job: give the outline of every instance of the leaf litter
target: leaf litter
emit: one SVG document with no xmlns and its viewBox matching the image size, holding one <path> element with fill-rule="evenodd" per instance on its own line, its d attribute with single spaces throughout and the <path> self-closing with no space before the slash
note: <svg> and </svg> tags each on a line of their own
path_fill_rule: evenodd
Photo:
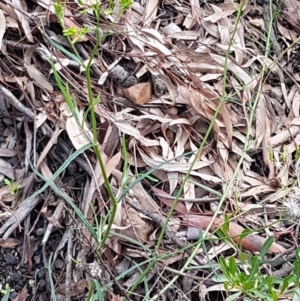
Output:
<svg viewBox="0 0 300 301">
<path fill-rule="evenodd" d="M 92 280 L 101 283 L 104 300 L 156 300 L 160 295 L 165 300 L 224 300 L 234 293 L 214 280 L 223 273 L 212 268 L 221 256 L 238 258 L 241 252 L 254 255 L 260 252 L 269 237 L 274 238 L 267 255 L 268 260 L 279 256 L 285 260 L 298 245 L 299 197 L 299 147 L 300 143 L 299 102 L 299 2 L 288 0 L 277 6 L 278 12 L 271 26 L 266 5 L 258 2 L 207 1 L 136 1 L 120 17 L 117 1 L 112 9 L 104 4 L 100 23 L 102 31 L 109 31 L 98 49 L 92 64 L 92 94 L 101 98 L 94 106 L 97 117 L 97 138 L 109 181 L 115 195 L 120 197 L 127 188 L 127 192 L 119 201 L 111 232 L 103 249 L 99 250 L 97 241 L 68 204 L 51 186 L 41 189 L 45 183 L 35 174 L 35 169 L 65 193 L 94 228 L 105 222 L 111 205 L 99 164 L 93 151 L 87 149 L 93 138 L 91 122 L 88 118 L 88 89 L 84 71 L 80 64 L 88 61 L 94 44 L 94 21 L 89 3 L 65 3 L 63 22 L 66 29 L 77 29 L 72 38 L 75 48 L 70 47 L 55 16 L 54 2 L 37 1 L 34 6 L 26 0 L 0 3 L 1 82 L 0 107 L 1 112 L 0 181 L 1 257 L 2 266 L 0 287 L 8 283 L 14 287 L 11 299 L 24 300 L 28 297 L 49 300 L 51 292 L 49 278 L 53 279 L 56 298 L 85 300 Z M 67 83 L 75 108 L 69 108 L 55 81 L 51 59 L 63 83 Z M 183 266 L 193 250 L 191 244 L 202 236 L 203 231 L 210 233 L 201 244 L 188 269 L 182 272 Z M 157 262 L 144 279 L 147 286 L 140 283 L 131 296 L 128 292 L 149 265 L 149 258 Z M 265 44 L 269 25 L 275 35 L 276 43 Z M 267 268 L 275 274 L 284 269 L 282 264 Z M 77 34 L 86 26 L 92 29 L 85 35 Z M 159 246 L 160 234 L 167 220 L 168 224 Z M 243 17 L 235 30 L 239 8 Z M 32 286 L 21 280 L 21 274 L 32 281 Z M 196 158 L 196 152 L 205 138 L 206 143 Z M 58 169 L 68 161 L 68 165 L 57 174 Z M 168 281 L 180 276 L 171 286 Z M 214 117 L 210 134 L 206 134 Z M 182 194 L 176 196 L 184 182 Z M 81 57 L 76 57 L 74 48 Z"/>
</svg>

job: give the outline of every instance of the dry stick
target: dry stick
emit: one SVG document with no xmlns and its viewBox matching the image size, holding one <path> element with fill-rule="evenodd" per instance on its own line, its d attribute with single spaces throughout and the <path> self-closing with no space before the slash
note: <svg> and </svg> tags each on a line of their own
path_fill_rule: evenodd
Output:
<svg viewBox="0 0 300 301">
<path fill-rule="evenodd" d="M 4 233 L 3 238 L 4 240 L 8 239 L 13 232 L 26 217 L 36 206 L 41 200 L 41 196 L 38 196 L 33 198 L 29 197 L 22 202 L 21 205 L 15 213 L 4 223 L 0 229 L 0 236 Z"/>
<path fill-rule="evenodd" d="M 62 215 L 63 209 L 65 204 L 64 200 L 60 199 L 59 198 L 59 202 L 55 209 L 54 214 L 53 212 L 53 217 L 58 221 Z M 46 230 L 44 235 L 43 237 L 42 244 L 46 244 L 47 240 L 48 242 L 49 237 L 53 230 L 54 226 L 54 224 L 53 223 L 49 223 Z"/>
<path fill-rule="evenodd" d="M 51 59 L 56 63 L 58 62 L 58 58 L 51 53 L 42 43 L 39 44 L 42 46 L 37 47 L 35 50 L 36 53 L 45 61 L 49 62 Z M 5 41 L 5 45 L 12 47 L 10 48 L 15 48 L 25 50 L 32 46 L 33 45 L 22 43 L 17 43 L 14 41 Z M 68 67 L 69 66 L 76 69 L 80 69 L 80 64 L 77 62 L 73 60 L 69 59 L 68 63 Z"/>
<path fill-rule="evenodd" d="M 183 202 L 198 203 L 206 203 L 215 202 L 220 200 L 220 197 L 216 197 L 212 198 L 208 197 L 207 198 L 204 197 L 204 198 L 187 199 L 183 198 L 177 198 L 178 202 L 179 201 Z M 155 196 L 166 199 L 175 200 L 176 198 L 176 197 L 171 196 L 162 194 L 155 193 Z"/>
<path fill-rule="evenodd" d="M 2 112 L 2 116 L 4 117 L 11 118 L 11 114 L 8 110 L 7 107 L 7 103 L 3 94 L 0 94 L 0 109 Z"/>
<path fill-rule="evenodd" d="M 5 97 L 8 102 L 9 100 L 9 103 L 21 112 L 32 121 L 34 118 L 35 117 L 33 112 L 31 111 L 20 102 L 10 91 L 0 84 L 0 90 Z"/>
<path fill-rule="evenodd" d="M 3 240 L 7 239 L 25 218 L 35 207 L 40 201 L 42 197 L 38 196 L 33 198 L 29 197 L 24 200 L 13 216 L 12 216 L 4 223 L 0 229 L 0 235 L 3 235 Z M 32 121 L 33 121 L 35 117 L 34 113 L 22 104 L 10 91 L 0 84 L 0 90 L 4 96 L 7 101 Z M 78 157 L 74 159 L 84 171 L 86 171 L 92 178 L 92 173 L 88 164 L 82 158 Z M 63 150 L 68 154 L 70 154 L 71 150 L 70 146 L 65 142 L 61 139 L 58 139 L 58 141 Z M 52 137 L 53 131 L 46 123 L 42 127 L 46 130 L 46 134 L 48 137 Z"/>
<path fill-rule="evenodd" d="M 71 276 L 72 270 L 72 256 L 71 256 L 73 248 L 73 225 L 70 225 L 68 231 L 68 236 L 67 255 L 67 259 L 66 276 L 65 289 L 66 287 L 65 295 L 65 299 L 66 301 L 70 301 L 71 299 L 70 295 L 71 289 L 71 282 L 72 274 Z"/>
<path fill-rule="evenodd" d="M 29 129 L 28 125 L 27 118 L 25 118 L 24 123 L 24 129 L 26 137 L 26 142 L 25 159 L 25 163 L 24 165 L 25 169 L 24 174 L 27 174 L 29 164 L 29 160 L 32 148 L 32 140 L 33 136 L 30 130 Z"/>
<path fill-rule="evenodd" d="M 204 197 L 202 198 L 196 198 L 192 199 L 178 198 L 178 201 L 184 202 L 195 203 L 209 203 L 213 202 L 220 201 L 221 197 Z M 154 191 L 155 196 L 159 197 L 157 198 L 162 198 L 167 199 L 174 200 L 177 198 L 175 197 L 163 194 L 155 193 Z M 242 200 L 247 199 L 250 197 L 246 195 L 247 196 L 240 196 L 241 201 Z"/>
<path fill-rule="evenodd" d="M 165 221 L 162 216 L 161 216 L 157 213 L 150 212 L 146 209 L 140 206 L 137 202 L 130 198 L 125 196 L 124 198 L 127 203 L 136 210 L 151 218 L 153 221 L 161 227 L 163 227 L 165 223 Z M 173 233 L 167 226 L 166 231 L 166 235 L 170 240 L 181 248 L 185 248 L 188 246 L 182 241 L 176 237 L 175 233 Z M 204 264 L 203 263 L 199 258 L 195 257 L 195 261 L 200 265 Z M 188 249 L 183 250 L 189 255 L 191 256 L 192 252 Z"/>
</svg>

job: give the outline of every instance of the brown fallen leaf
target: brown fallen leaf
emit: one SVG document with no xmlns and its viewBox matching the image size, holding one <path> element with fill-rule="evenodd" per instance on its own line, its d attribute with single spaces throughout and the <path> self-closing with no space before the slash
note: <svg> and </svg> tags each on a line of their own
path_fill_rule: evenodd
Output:
<svg viewBox="0 0 300 301">
<path fill-rule="evenodd" d="M 70 286 L 70 296 L 73 297 L 77 296 L 83 293 L 87 287 L 87 285 L 86 280 L 82 279 L 75 283 L 73 281 Z M 64 284 L 57 286 L 57 290 L 61 295 L 65 295 L 66 291 L 66 287 L 65 284 Z"/>
<path fill-rule="evenodd" d="M 136 104 L 141 105 L 145 104 L 146 103 L 150 100 L 151 96 L 151 85 L 148 81 L 147 83 L 141 83 L 130 87 L 123 90 L 125 96 L 129 99 Z"/>
<path fill-rule="evenodd" d="M 242 247 L 247 250 L 257 252 L 261 251 L 266 239 L 256 234 L 251 233 L 246 236 L 240 240 L 240 236 L 245 229 L 241 226 L 234 222 L 230 222 L 229 227 L 229 231 L 228 236 L 230 236 L 234 243 L 241 243 Z M 206 230 L 208 226 L 211 221 L 212 217 L 208 216 L 187 216 L 185 223 L 189 226 L 195 227 L 204 230 Z M 286 251 L 286 249 L 280 245 L 274 242 L 268 251 L 268 253 L 280 253 Z M 220 227 L 224 224 L 224 220 L 220 218 L 216 218 L 211 226 L 210 231 L 214 231 Z"/>
<path fill-rule="evenodd" d="M 3 248 L 12 248 L 22 243 L 20 240 L 13 238 L 9 238 L 5 240 L 2 240 L 1 238 L 0 243 L 0 247 Z"/>
<path fill-rule="evenodd" d="M 135 209 L 131 208 L 127 208 L 127 210 L 123 210 L 122 219 L 122 225 L 125 226 L 129 226 L 129 228 L 123 228 L 120 232 L 127 237 L 140 240 L 141 242 L 145 242 L 149 241 L 149 236 L 150 234 L 153 230 L 153 226 L 152 222 L 145 218 L 142 218 L 138 212 Z"/>
</svg>

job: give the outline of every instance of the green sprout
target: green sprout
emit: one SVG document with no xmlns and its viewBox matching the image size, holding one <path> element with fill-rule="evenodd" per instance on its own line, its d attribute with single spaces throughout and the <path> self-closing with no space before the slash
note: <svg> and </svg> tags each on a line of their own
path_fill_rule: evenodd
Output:
<svg viewBox="0 0 300 301">
<path fill-rule="evenodd" d="M 10 288 L 9 283 L 6 283 L 4 287 L 4 289 L 3 287 L 0 291 L 0 293 L 6 296 L 10 294 L 10 293 L 14 291 L 14 290 Z"/>
<path fill-rule="evenodd" d="M 14 193 L 19 190 L 22 186 L 19 184 L 12 183 L 14 182 L 9 180 L 10 179 L 4 179 L 4 181 L 5 185 L 9 187 L 10 194 L 12 195 L 16 194 Z"/>
</svg>

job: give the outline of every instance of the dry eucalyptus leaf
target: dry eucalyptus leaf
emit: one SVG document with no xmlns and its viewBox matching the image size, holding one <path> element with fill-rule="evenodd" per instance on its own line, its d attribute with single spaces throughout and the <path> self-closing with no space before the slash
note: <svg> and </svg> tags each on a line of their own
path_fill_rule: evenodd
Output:
<svg viewBox="0 0 300 301">
<path fill-rule="evenodd" d="M 34 83 L 41 86 L 42 87 L 50 91 L 53 91 L 53 87 L 50 83 L 40 71 L 36 69 L 34 65 L 26 65 L 26 69 L 30 77 L 35 81 Z"/>
<path fill-rule="evenodd" d="M 73 116 L 68 117 L 66 123 L 66 130 L 71 141 L 76 150 L 77 150 L 90 143 L 91 143 L 92 139 L 92 133 L 88 127 L 86 122 L 84 121 L 83 120 L 83 116 L 84 112 L 82 111 L 78 113 L 78 120 Z"/>
<path fill-rule="evenodd" d="M 6 30 L 6 20 L 4 14 L 2 10 L 0 10 L 0 49 L 2 46 L 2 40 Z"/>
<path fill-rule="evenodd" d="M 0 159 L 0 174 L 2 174 L 11 179 L 14 179 L 15 177 L 14 171 L 13 167 L 9 163 L 2 159 Z"/>
</svg>

